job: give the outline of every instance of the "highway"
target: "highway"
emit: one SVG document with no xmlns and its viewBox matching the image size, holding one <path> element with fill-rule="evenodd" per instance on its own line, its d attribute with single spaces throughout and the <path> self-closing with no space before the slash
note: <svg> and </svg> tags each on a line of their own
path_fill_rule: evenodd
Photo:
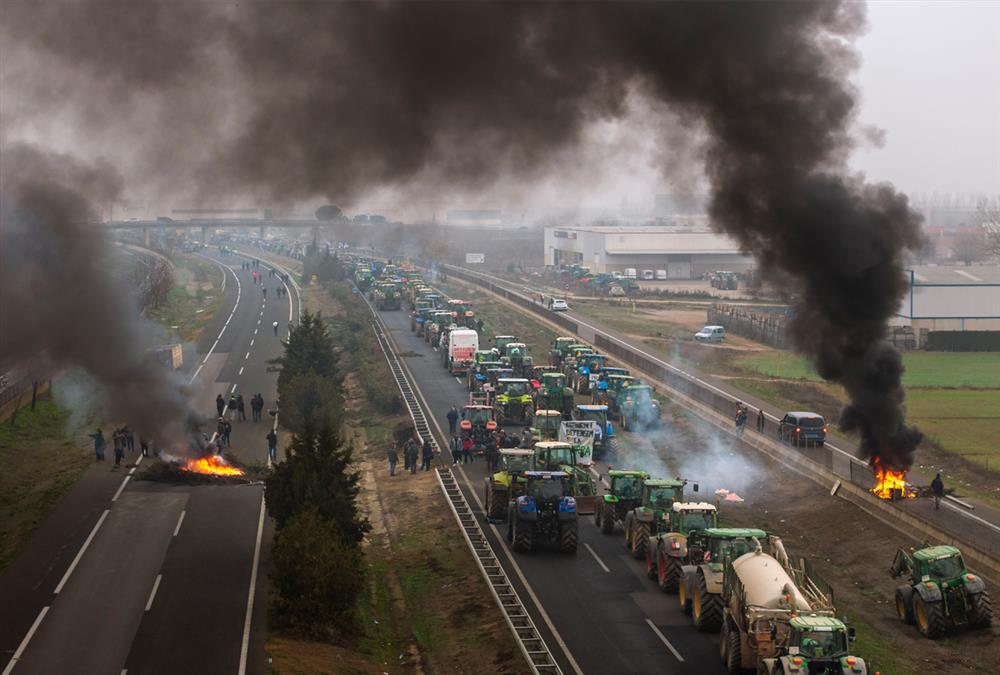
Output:
<svg viewBox="0 0 1000 675">
<path fill-rule="evenodd" d="M 491 525 L 486 532 L 502 563 L 564 673 L 722 673 L 717 635 L 698 633 L 680 610 L 675 596 L 663 594 L 645 575 L 645 565 L 632 559 L 625 548 L 622 533 L 609 536 L 600 533 L 589 516 L 581 516 L 579 548 L 575 557 L 542 550 L 528 555 L 512 553 L 502 531 Z M 434 350 L 411 332 L 407 311 L 379 312 L 398 353 L 415 353 L 421 356 L 401 358 L 433 419 L 438 443 L 445 449 L 448 444 L 441 427 L 448 409 L 469 399 L 463 382 L 448 375 Z M 479 460 L 455 471 L 467 499 L 481 518 L 482 481 L 486 475 L 485 461 Z"/>
<path fill-rule="evenodd" d="M 270 535 L 263 509 L 262 485 L 184 486 L 133 480 L 137 465 L 112 471 L 107 462 L 92 467 L 58 504 L 17 560 L 0 575 L 0 646 L 4 654 L 2 674 L 103 673 L 263 673 L 266 669 L 263 649 L 267 591 L 261 556 Z M 285 299 L 276 297 L 280 279 L 267 277 L 267 268 L 261 265 L 267 298 L 251 278 L 251 271 L 241 269 L 244 257 L 210 255 L 226 279 L 224 301 L 197 343 L 198 362 L 186 365 L 198 409 L 206 413 L 206 430 L 214 431 L 215 396 L 242 392 L 247 400 L 247 422 L 234 421 L 232 454 L 242 462 L 266 462 L 265 434 L 272 421 L 250 422 L 249 397 L 261 392 L 269 408 L 274 406 L 277 374 L 267 372 L 268 361 L 280 355 L 291 318 L 297 320 L 299 302 L 293 286 Z M 278 336 L 271 325 L 279 321 Z"/>
</svg>

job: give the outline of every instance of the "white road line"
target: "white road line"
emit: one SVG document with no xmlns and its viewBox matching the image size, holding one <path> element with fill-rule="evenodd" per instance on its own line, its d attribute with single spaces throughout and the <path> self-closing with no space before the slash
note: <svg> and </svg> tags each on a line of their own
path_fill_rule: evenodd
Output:
<svg viewBox="0 0 1000 675">
<path fill-rule="evenodd" d="M 21 657 L 27 646 L 49 609 L 49 605 L 42 608 L 42 609 L 5 668 L 1 675 L 9 675 Z"/>
<path fill-rule="evenodd" d="M 173 533 L 173 537 L 177 537 L 180 530 L 186 514 L 186 510 L 182 510 L 179 516 L 175 529 Z"/>
<path fill-rule="evenodd" d="M 599 557 L 589 544 L 585 543 L 583 545 L 593 557 L 598 564 L 606 573 L 610 573 L 610 570 L 607 566 Z"/>
<path fill-rule="evenodd" d="M 263 526 L 264 526 L 265 506 L 264 496 L 262 495 L 260 507 L 260 512 L 249 588 L 247 606 L 243 630 L 238 675 L 245 675 L 247 666 L 249 642 L 255 594 L 255 589 L 258 572 Z"/>
<path fill-rule="evenodd" d="M 249 358 L 250 352 L 248 351 L 245 355 L 245 360 Z"/>
<path fill-rule="evenodd" d="M 153 603 L 159 586 L 162 578 L 162 574 L 158 574 L 155 580 L 145 607 L 145 611 L 149 612 L 151 608 Z"/>
<path fill-rule="evenodd" d="M 244 371 L 244 366 L 241 366 L 239 371 L 238 374 L 238 375 L 242 375 Z"/>
<path fill-rule="evenodd" d="M 189 382 L 189 384 L 195 380 L 200 372 L 203 368 L 205 363 L 201 363 L 198 367 L 192 376 Z"/>
<path fill-rule="evenodd" d="M 456 375 L 454 378 L 456 382 L 460 383 L 458 384 L 463 384 L 463 383 Z"/>
<path fill-rule="evenodd" d="M 978 516 L 963 510 L 959 507 L 946 501 L 941 501 L 942 504 L 960 514 L 974 520 L 987 527 L 997 532 L 1000 532 L 1000 527 Z"/>
<path fill-rule="evenodd" d="M 122 493 L 130 479 L 131 479 L 131 475 L 127 475 L 123 480 L 117 491 L 112 499 L 112 503 L 116 502 Z"/>
<path fill-rule="evenodd" d="M 256 335 L 257 334 L 259 329 L 257 328 L 255 328 L 254 331 L 254 335 Z"/>
<path fill-rule="evenodd" d="M 258 318 L 257 324 L 259 325 L 261 324 L 261 320 L 259 319 Z"/>
<path fill-rule="evenodd" d="M 646 622 L 656 635 L 671 652 L 679 662 L 685 662 L 685 660 L 676 649 L 657 627 L 648 617 Z"/>
<path fill-rule="evenodd" d="M 237 384 L 233 384 L 233 385 L 230 392 L 231 393 L 235 392 L 236 388 L 237 388 Z"/>
<path fill-rule="evenodd" d="M 59 594 L 75 569 L 87 549 L 110 511 L 108 508 L 102 514 L 83 544 L 59 583 L 55 589 L 53 594 Z"/>
<path fill-rule="evenodd" d="M 252 338 L 249 345 L 251 348 L 254 344 L 255 340 L 253 339 Z"/>
</svg>

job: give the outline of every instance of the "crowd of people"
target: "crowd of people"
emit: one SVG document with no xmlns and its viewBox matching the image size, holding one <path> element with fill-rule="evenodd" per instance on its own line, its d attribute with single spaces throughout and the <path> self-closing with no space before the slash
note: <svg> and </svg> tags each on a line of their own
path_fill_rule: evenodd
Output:
<svg viewBox="0 0 1000 675">
<path fill-rule="evenodd" d="M 124 426 L 114 429 L 111 435 L 111 440 L 115 465 L 118 466 L 125 459 L 126 453 L 131 454 L 135 452 L 135 433 L 125 424 Z M 93 440 L 95 456 L 95 461 L 104 461 L 107 445 L 107 440 L 101 428 L 97 428 L 95 432 L 88 436 Z M 139 436 L 139 446 L 141 455 L 145 457 L 149 456 L 152 445 L 148 440 Z M 153 453 L 158 454 L 154 447 Z"/>
<path fill-rule="evenodd" d="M 415 438 L 411 436 L 402 445 L 402 452 L 404 460 L 404 471 L 408 471 L 412 474 L 417 474 L 418 467 L 423 471 L 430 471 L 434 454 L 434 448 L 429 439 L 425 439 L 420 445 Z M 399 445 L 396 441 L 387 448 L 387 457 L 389 468 L 389 475 L 394 477 L 399 458 Z"/>
</svg>

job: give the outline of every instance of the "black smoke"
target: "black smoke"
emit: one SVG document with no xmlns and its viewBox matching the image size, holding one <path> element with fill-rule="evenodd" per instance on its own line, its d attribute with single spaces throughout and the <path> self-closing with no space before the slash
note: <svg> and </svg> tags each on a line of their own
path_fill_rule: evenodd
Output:
<svg viewBox="0 0 1000 675">
<path fill-rule="evenodd" d="M 62 82 L 100 83 L 100 97 L 75 89 L 75 105 L 92 113 L 80 118 L 107 131 L 109 120 L 134 120 L 159 109 L 152 132 L 131 138 L 145 162 L 201 195 L 249 194 L 273 201 L 324 199 L 344 204 L 373 187 L 397 188 L 418 184 L 474 195 L 510 178 L 528 184 L 573 167 L 560 164 L 593 122 L 627 118 L 630 97 L 638 95 L 668 110 L 699 144 L 704 173 L 711 185 L 710 212 L 717 227 L 735 236 L 765 266 L 793 277 L 799 301 L 793 327 L 798 348 L 813 359 L 822 376 L 843 385 L 852 398 L 841 426 L 862 433 L 861 453 L 896 468 L 908 467 L 921 434 L 904 425 L 900 356 L 883 342 L 886 325 L 904 292 L 903 260 L 920 242 L 917 216 L 889 185 L 869 185 L 846 168 L 856 126 L 858 94 L 849 81 L 859 59 L 851 43 L 865 28 L 863 4 L 848 2 L 388 2 L 238 3 L 142 2 L 138 11 L 117 3 L 76 3 L 45 20 L 34 4 L 13 1 L 2 34 L 13 57 L 39 53 L 62 69 Z M 665 175 L 676 173 L 668 148 L 679 139 L 675 123 L 649 126 L 649 144 L 658 147 Z M 36 106 L 61 95 L 59 89 L 40 85 L 26 88 Z M 205 96 L 215 86 L 229 98 Z"/>
</svg>

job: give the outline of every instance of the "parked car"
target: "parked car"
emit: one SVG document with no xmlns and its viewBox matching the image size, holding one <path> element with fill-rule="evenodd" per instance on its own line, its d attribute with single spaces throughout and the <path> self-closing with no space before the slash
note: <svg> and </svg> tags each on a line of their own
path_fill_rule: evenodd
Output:
<svg viewBox="0 0 1000 675">
<path fill-rule="evenodd" d="M 637 279 L 637 270 L 634 268 L 626 268 L 623 276 L 627 279 L 633 279 L 633 280 Z"/>
<path fill-rule="evenodd" d="M 612 277 L 617 280 L 623 278 L 622 272 L 618 271 L 612 271 Z"/>
<path fill-rule="evenodd" d="M 552 298 L 549 303 L 548 308 L 549 310 L 554 312 L 567 311 L 570 309 L 565 299 L 559 298 Z"/>
<path fill-rule="evenodd" d="M 668 278 L 667 271 L 662 269 L 655 271 L 656 280 L 667 280 Z"/>
<path fill-rule="evenodd" d="M 700 342 L 721 342 L 724 340 L 726 332 L 724 326 L 713 325 L 709 325 L 704 327 L 695 334 L 695 339 Z"/>
<path fill-rule="evenodd" d="M 654 271 L 648 269 L 642 271 L 642 280 L 654 280 Z"/>
<path fill-rule="evenodd" d="M 819 414 L 811 412 L 787 412 L 779 423 L 778 428 L 778 439 L 796 446 L 808 446 L 812 445 L 821 446 L 825 443 L 827 428 L 824 418 Z"/>
</svg>

